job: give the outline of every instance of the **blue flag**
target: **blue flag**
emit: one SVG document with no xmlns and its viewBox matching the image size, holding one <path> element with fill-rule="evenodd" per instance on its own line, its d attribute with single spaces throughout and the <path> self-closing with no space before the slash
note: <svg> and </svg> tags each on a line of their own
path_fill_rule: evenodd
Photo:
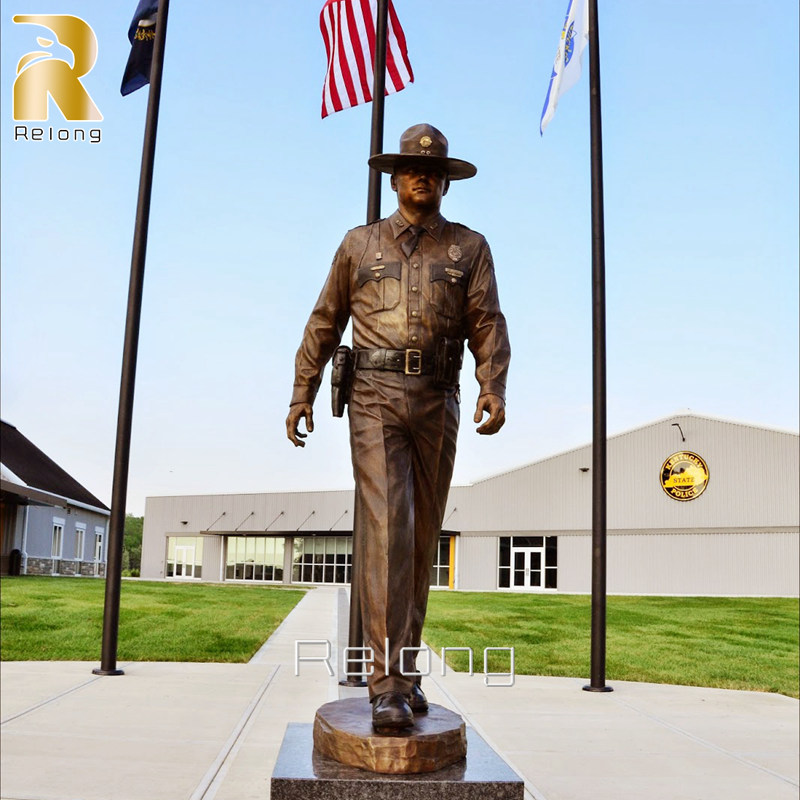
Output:
<svg viewBox="0 0 800 800">
<path fill-rule="evenodd" d="M 577 83 L 582 71 L 582 56 L 589 37 L 588 0 L 570 0 L 560 39 L 540 122 L 540 133 L 543 134 L 545 128 L 554 115 L 560 96 Z"/>
<path fill-rule="evenodd" d="M 149 83 L 154 46 L 156 17 L 160 0 L 139 0 L 138 4 L 128 31 L 128 37 L 131 43 L 131 50 L 125 70 L 120 91 L 123 96 L 127 95 Z"/>
</svg>

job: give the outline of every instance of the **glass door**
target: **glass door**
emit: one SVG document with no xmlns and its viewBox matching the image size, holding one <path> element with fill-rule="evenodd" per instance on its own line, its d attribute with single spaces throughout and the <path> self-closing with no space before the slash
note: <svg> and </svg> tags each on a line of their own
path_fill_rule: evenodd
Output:
<svg viewBox="0 0 800 800">
<path fill-rule="evenodd" d="M 175 568 L 174 577 L 194 578 L 194 573 L 195 551 L 195 546 L 180 545 L 176 545 L 175 550 Z"/>
<path fill-rule="evenodd" d="M 522 548 L 512 548 L 512 587 L 517 588 L 543 588 L 543 578 L 544 548 L 520 547 Z"/>
</svg>

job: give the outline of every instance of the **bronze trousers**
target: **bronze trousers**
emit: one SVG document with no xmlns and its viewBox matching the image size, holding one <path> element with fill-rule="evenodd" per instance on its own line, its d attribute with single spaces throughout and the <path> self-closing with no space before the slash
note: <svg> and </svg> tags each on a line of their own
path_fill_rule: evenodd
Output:
<svg viewBox="0 0 800 800">
<path fill-rule="evenodd" d="M 403 647 L 419 647 L 426 610 L 431 574 L 453 470 L 459 421 L 459 407 L 456 389 L 435 389 L 432 376 L 407 376 L 401 373 L 373 370 L 357 370 L 349 406 L 350 438 L 355 481 L 354 540 L 365 646 L 373 650 L 373 673 L 367 677 L 370 698 L 388 691 L 409 692 L 417 678 L 402 673 L 400 652 Z M 415 653 L 404 653 L 402 664 L 404 673 L 415 672 Z M 388 638 L 388 663 L 385 655 Z"/>
</svg>

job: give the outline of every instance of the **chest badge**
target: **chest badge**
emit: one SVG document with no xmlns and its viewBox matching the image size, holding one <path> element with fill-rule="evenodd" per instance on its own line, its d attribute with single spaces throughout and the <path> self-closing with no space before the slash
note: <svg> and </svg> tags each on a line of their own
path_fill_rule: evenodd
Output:
<svg viewBox="0 0 800 800">
<path fill-rule="evenodd" d="M 453 262 L 457 262 L 461 259 L 463 254 L 461 248 L 457 244 L 453 244 L 449 246 L 449 247 L 447 252 L 448 256 Z"/>
</svg>

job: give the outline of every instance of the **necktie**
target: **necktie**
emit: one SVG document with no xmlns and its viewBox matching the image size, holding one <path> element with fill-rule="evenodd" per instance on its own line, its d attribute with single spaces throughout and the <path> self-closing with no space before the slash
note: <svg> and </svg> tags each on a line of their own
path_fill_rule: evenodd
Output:
<svg viewBox="0 0 800 800">
<path fill-rule="evenodd" d="M 406 257 L 410 257 L 416 248 L 421 236 L 425 231 L 423 227 L 415 225 L 411 225 L 408 229 L 408 233 L 410 234 L 400 245 Z"/>
</svg>

